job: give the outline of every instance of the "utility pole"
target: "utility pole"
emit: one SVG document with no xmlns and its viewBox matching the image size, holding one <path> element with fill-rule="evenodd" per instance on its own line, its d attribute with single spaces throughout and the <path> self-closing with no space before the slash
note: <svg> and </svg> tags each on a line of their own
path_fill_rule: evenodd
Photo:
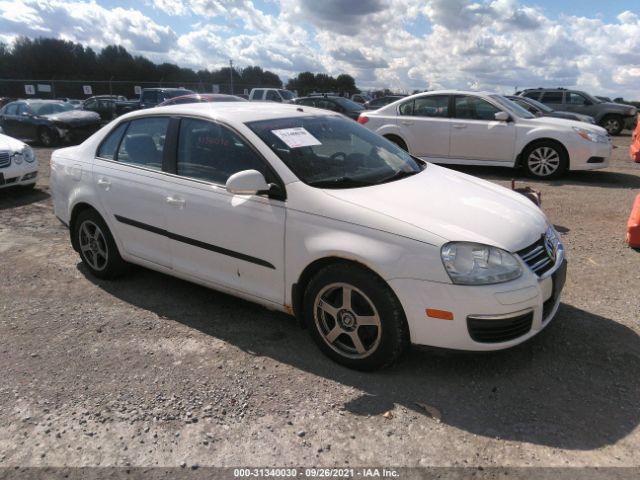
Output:
<svg viewBox="0 0 640 480">
<path fill-rule="evenodd" d="M 233 62 L 230 58 L 229 62 L 230 66 L 230 94 L 232 95 L 234 94 L 233 83 Z"/>
</svg>

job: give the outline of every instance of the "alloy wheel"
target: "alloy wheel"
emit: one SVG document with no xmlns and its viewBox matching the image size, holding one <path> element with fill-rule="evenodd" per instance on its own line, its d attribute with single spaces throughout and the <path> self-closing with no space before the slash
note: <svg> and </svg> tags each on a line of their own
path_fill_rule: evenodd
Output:
<svg viewBox="0 0 640 480">
<path fill-rule="evenodd" d="M 103 233 L 97 224 L 89 220 L 85 220 L 80 226 L 78 239 L 80 250 L 83 258 L 95 271 L 100 271 L 106 268 L 108 261 L 108 249 L 106 240 Z"/>
<path fill-rule="evenodd" d="M 559 153 L 553 148 L 546 146 L 541 146 L 534 149 L 529 155 L 527 159 L 527 164 L 530 171 L 535 175 L 539 177 L 548 177 L 554 174 L 560 166 L 561 160 Z"/>
<path fill-rule="evenodd" d="M 378 312 L 370 298 L 359 289 L 347 283 L 332 283 L 324 287 L 317 295 L 314 302 L 314 319 L 317 328 L 325 342 L 335 351 L 343 356 L 354 359 L 365 358 L 374 352 L 380 344 L 382 333 L 381 321 Z"/>
</svg>

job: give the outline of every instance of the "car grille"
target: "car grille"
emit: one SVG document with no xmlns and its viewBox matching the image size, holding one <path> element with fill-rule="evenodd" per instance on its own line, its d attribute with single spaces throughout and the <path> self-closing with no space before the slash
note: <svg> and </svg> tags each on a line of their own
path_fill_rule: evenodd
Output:
<svg viewBox="0 0 640 480">
<path fill-rule="evenodd" d="M 526 334 L 531 330 L 533 319 L 533 312 L 529 312 L 524 314 L 508 318 L 492 319 L 472 317 L 467 317 L 467 325 L 470 336 L 474 341 L 484 343 L 496 343 L 508 341 L 519 337 Z"/>
<path fill-rule="evenodd" d="M 554 267 L 555 261 L 555 257 L 551 255 L 545 245 L 544 236 L 533 244 L 526 248 L 517 252 L 520 257 L 529 267 L 533 272 L 539 276 L 541 276 Z"/>
<path fill-rule="evenodd" d="M 7 151 L 0 151 L 0 168 L 3 168 L 9 166 L 11 162 L 11 153 Z"/>
</svg>

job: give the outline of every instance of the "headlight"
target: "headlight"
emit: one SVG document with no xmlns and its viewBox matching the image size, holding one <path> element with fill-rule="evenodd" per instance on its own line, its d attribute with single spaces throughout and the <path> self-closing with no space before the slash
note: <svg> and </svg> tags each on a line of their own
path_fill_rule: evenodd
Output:
<svg viewBox="0 0 640 480">
<path fill-rule="evenodd" d="M 22 154 L 27 163 L 33 163 L 36 159 L 35 155 L 32 148 L 29 146 L 25 146 L 25 147 L 22 152 Z"/>
<path fill-rule="evenodd" d="M 637 115 L 637 109 L 635 108 L 631 108 L 630 110 L 629 108 L 628 115 L 633 116 Z"/>
<path fill-rule="evenodd" d="M 467 242 L 451 242 L 444 245 L 441 250 L 441 257 L 445 268 L 453 283 L 465 285 L 482 285 L 500 283 L 515 279 L 522 275 L 522 268 L 517 259 L 510 252 L 491 246 Z"/>
<path fill-rule="evenodd" d="M 21 152 L 17 152 L 13 154 L 13 162 L 18 165 L 22 164 L 23 162 L 23 153 Z"/>
<path fill-rule="evenodd" d="M 601 135 L 591 131 L 577 127 L 573 127 L 574 131 L 582 138 L 589 141 L 596 143 L 608 143 L 608 139 L 606 135 Z"/>
</svg>

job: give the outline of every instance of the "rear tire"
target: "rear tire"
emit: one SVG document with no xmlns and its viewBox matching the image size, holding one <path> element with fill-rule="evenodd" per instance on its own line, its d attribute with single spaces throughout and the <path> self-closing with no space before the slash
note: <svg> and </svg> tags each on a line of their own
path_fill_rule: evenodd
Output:
<svg viewBox="0 0 640 480">
<path fill-rule="evenodd" d="M 366 269 L 351 264 L 333 264 L 324 268 L 313 277 L 305 290 L 303 311 L 306 324 L 315 342 L 324 353 L 338 363 L 350 368 L 366 371 L 376 370 L 388 366 L 396 361 L 409 345 L 409 332 L 402 306 L 389 286 L 381 279 Z"/>
<path fill-rule="evenodd" d="M 616 115 L 605 115 L 600 122 L 600 126 L 606 129 L 609 135 L 614 136 L 620 134 L 624 127 L 625 123 L 623 117 Z"/>
<path fill-rule="evenodd" d="M 534 178 L 545 180 L 556 178 L 564 173 L 568 166 L 568 157 L 566 151 L 558 143 L 551 141 L 544 140 L 535 142 L 526 147 L 522 154 L 522 164 L 527 175 Z"/>
<path fill-rule="evenodd" d="M 81 212 L 75 220 L 73 229 L 74 241 L 84 264 L 93 275 L 99 278 L 106 279 L 116 278 L 125 272 L 127 265 L 120 255 L 110 230 L 100 215 L 94 210 L 86 210 Z"/>
</svg>

